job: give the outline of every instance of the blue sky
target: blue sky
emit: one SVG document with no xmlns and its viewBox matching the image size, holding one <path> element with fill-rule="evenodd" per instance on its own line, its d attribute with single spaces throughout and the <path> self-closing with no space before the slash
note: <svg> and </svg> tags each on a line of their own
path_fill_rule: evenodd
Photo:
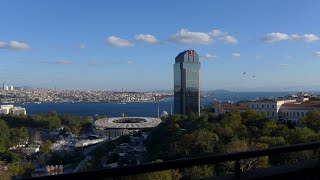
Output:
<svg viewBox="0 0 320 180">
<path fill-rule="evenodd" d="M 225 0 L 221 1 L 204 0 L 200 1 L 145 0 L 91 1 L 67 1 L 63 0 L 47 1 L 42 0 L 24 1 L 0 1 L 0 80 L 8 84 L 52 88 L 56 85 L 58 89 L 83 89 L 116 90 L 123 88 L 136 90 L 173 89 L 173 65 L 175 56 L 180 52 L 187 49 L 194 49 L 201 57 L 201 89 L 207 90 L 218 89 L 225 89 L 237 91 L 256 90 L 320 90 L 319 70 L 320 64 L 320 35 L 319 12 L 320 1 L 312 0 L 307 1 L 273 0 L 258 1 L 254 0 L 240 1 Z"/>
</svg>

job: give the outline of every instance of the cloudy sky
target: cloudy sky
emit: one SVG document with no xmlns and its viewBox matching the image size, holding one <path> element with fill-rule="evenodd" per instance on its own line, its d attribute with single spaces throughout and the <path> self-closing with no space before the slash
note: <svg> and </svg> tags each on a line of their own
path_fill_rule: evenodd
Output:
<svg viewBox="0 0 320 180">
<path fill-rule="evenodd" d="M 256 90 L 320 90 L 320 35 L 319 12 L 320 1 L 314 0 L 305 1 L 277 0 L 270 0 L 258 1 L 254 0 L 240 1 L 227 0 L 221 1 L 204 0 L 200 1 L 175 1 L 170 0 L 152 1 L 148 0 L 90 1 L 66 1 L 62 0 L 50 1 L 41 0 L 27 1 L 1 1 L 0 10 L 0 80 L 8 84 L 52 88 L 56 86 L 60 89 L 84 89 L 117 90 L 124 88 L 131 90 L 173 89 L 173 67 L 174 59 L 179 52 L 189 49 L 194 49 L 201 57 L 201 88 L 205 90 L 220 89 L 225 89 L 237 91 Z"/>
</svg>

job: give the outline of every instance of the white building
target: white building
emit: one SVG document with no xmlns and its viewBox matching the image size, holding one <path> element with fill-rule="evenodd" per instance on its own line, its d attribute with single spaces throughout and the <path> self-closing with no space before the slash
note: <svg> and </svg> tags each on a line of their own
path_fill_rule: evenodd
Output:
<svg viewBox="0 0 320 180">
<path fill-rule="evenodd" d="M 12 113 L 14 115 L 18 115 L 22 114 L 26 115 L 26 109 L 21 107 L 14 107 L 14 105 L 1 105 L 0 108 L 0 114 L 7 114 Z"/>
<path fill-rule="evenodd" d="M 309 111 L 316 110 L 320 110 L 320 103 L 318 102 L 310 102 L 309 99 L 309 95 L 302 93 L 300 93 L 294 97 L 292 96 L 294 99 L 285 100 L 267 99 L 260 99 L 253 101 L 249 102 L 249 108 L 259 113 L 260 112 L 265 112 L 269 118 L 276 120 L 287 122 L 289 121 L 291 122 L 298 123 L 300 119 L 304 117 Z"/>
<path fill-rule="evenodd" d="M 9 114 L 10 113 L 10 109 L 14 108 L 14 105 L 1 105 L 0 108 L 0 114 Z"/>
<path fill-rule="evenodd" d="M 289 103 L 296 102 L 296 100 L 285 100 L 267 99 L 259 99 L 252 101 L 248 102 L 249 108 L 252 110 L 256 111 L 257 113 L 264 112 L 267 114 L 267 117 L 277 120 L 278 120 L 279 116 L 279 111 L 282 105 L 286 103 Z"/>
<path fill-rule="evenodd" d="M 15 115 L 22 115 L 20 114 L 26 115 L 26 111 L 25 108 L 19 107 L 15 107 L 11 109 L 10 108 L 10 113 L 14 114 Z"/>
<path fill-rule="evenodd" d="M 279 120 L 284 121 L 289 121 L 297 123 L 302 118 L 310 111 L 315 110 L 320 110 L 320 104 L 302 103 L 287 103 L 282 105 L 279 114 Z"/>
<path fill-rule="evenodd" d="M 13 91 L 14 89 L 13 85 L 11 85 L 10 87 L 9 85 L 9 90 Z"/>
<path fill-rule="evenodd" d="M 29 145 L 28 147 L 24 148 L 22 148 L 22 152 L 28 155 L 31 155 L 36 153 L 39 152 L 40 148 L 40 145 Z"/>
<path fill-rule="evenodd" d="M 5 91 L 8 91 L 9 90 L 9 86 L 5 85 L 4 88 Z"/>
</svg>

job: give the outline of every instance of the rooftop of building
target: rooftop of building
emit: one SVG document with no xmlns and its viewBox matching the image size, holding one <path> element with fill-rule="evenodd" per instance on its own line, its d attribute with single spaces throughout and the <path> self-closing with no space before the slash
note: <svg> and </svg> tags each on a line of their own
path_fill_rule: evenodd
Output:
<svg viewBox="0 0 320 180">
<path fill-rule="evenodd" d="M 199 59 L 199 55 L 193 50 L 192 49 L 184 51 L 180 53 L 179 53 L 175 59 L 175 63 L 200 63 Z"/>
<path fill-rule="evenodd" d="M 256 99 L 252 101 L 254 102 L 276 102 L 277 100 L 278 99 L 267 98 L 264 98 L 260 99 Z"/>
<path fill-rule="evenodd" d="M 320 108 L 320 102 L 311 102 L 305 101 L 307 102 L 299 103 L 286 103 L 281 106 L 281 108 Z"/>
</svg>

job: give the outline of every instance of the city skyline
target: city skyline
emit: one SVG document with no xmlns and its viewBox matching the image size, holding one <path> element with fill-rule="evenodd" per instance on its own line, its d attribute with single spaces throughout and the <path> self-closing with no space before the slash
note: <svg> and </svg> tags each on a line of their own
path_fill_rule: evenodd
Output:
<svg viewBox="0 0 320 180">
<path fill-rule="evenodd" d="M 320 25 L 316 24 L 319 13 L 317 8 L 320 4 L 318 1 L 294 2 L 286 0 L 280 2 L 274 0 L 261 2 L 251 1 L 242 2 L 226 1 L 220 2 L 204 1 L 200 3 L 196 1 L 189 1 L 182 3 L 167 1 L 156 2 L 142 1 L 99 2 L 79 1 L 75 3 L 62 1 L 46 2 L 42 1 L 32 2 L 14 1 L 2 2 L 0 9 L 0 20 L 2 28 L 0 30 L 0 80 L 16 87 L 26 85 L 34 87 L 64 89 L 119 90 L 123 88 L 130 90 L 151 90 L 160 89 L 171 90 L 173 86 L 173 77 L 172 65 L 175 55 L 179 52 L 190 49 L 196 50 L 200 56 L 201 66 L 201 90 L 227 89 L 233 91 L 295 91 L 303 90 L 320 91 L 320 84 L 316 77 L 320 75 L 317 68 L 320 64 L 320 34 L 317 30 Z M 193 13 L 188 13 L 187 9 L 192 9 Z"/>
</svg>

